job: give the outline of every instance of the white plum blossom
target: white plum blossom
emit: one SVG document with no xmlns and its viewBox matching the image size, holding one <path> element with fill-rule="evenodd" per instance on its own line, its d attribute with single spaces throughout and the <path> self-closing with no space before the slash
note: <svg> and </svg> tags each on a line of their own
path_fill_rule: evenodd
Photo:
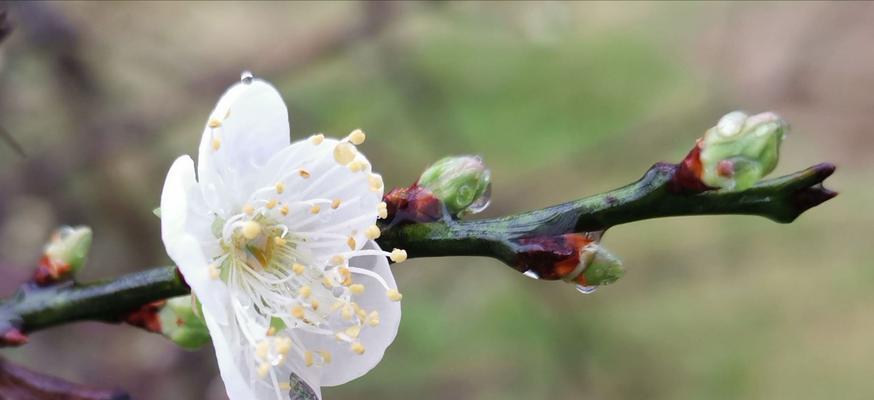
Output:
<svg viewBox="0 0 874 400">
<path fill-rule="evenodd" d="M 365 140 L 364 132 L 356 130 L 340 141 L 318 134 L 290 144 L 288 113 L 279 93 L 269 83 L 244 75 L 243 80 L 226 91 L 209 117 L 200 143 L 196 177 L 194 163 L 188 155 L 177 158 L 168 172 L 161 198 L 162 238 L 170 257 L 174 260 L 199 302 L 213 343 L 227 393 L 232 400 L 286 399 L 299 382 L 305 382 L 320 399 L 320 386 L 334 386 L 353 380 L 375 367 L 397 333 L 401 313 L 397 288 L 386 257 L 398 263 L 407 258 L 404 250 L 382 251 L 374 241 L 381 233 L 375 221 L 385 217 L 382 176 L 371 172 L 371 163 L 355 148 Z"/>
</svg>

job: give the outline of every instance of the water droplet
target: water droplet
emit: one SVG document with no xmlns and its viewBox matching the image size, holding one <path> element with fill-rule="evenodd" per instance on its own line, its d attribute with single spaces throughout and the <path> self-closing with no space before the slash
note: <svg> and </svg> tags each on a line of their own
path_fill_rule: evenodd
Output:
<svg viewBox="0 0 874 400">
<path fill-rule="evenodd" d="M 597 290 L 597 286 L 576 285 L 576 290 L 583 294 L 590 294 L 596 291 Z"/>
<path fill-rule="evenodd" d="M 491 198 L 491 183 L 489 183 L 484 191 L 481 196 L 466 209 L 466 212 L 470 214 L 475 214 L 480 212 L 484 210 L 489 206 Z"/>
<path fill-rule="evenodd" d="M 284 360 L 284 356 L 281 355 L 277 353 L 272 353 L 274 354 L 270 354 L 268 358 L 268 362 L 273 366 L 277 366 L 281 364 Z"/>
<path fill-rule="evenodd" d="M 254 76 L 250 71 L 243 71 L 241 74 L 241 82 L 245 84 L 249 84 L 253 82 Z"/>
<path fill-rule="evenodd" d="M 586 233 L 586 237 L 591 240 L 595 242 L 599 242 L 605 232 L 602 230 L 599 231 L 589 232 Z"/>
<path fill-rule="evenodd" d="M 525 276 L 532 279 L 539 279 L 539 275 L 533 270 L 528 270 L 523 273 L 524 277 Z"/>
</svg>

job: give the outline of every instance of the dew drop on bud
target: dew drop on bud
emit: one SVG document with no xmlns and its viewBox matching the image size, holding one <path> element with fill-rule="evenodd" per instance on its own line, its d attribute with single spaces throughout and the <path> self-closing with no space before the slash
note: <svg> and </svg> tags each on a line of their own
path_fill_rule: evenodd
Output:
<svg viewBox="0 0 874 400">
<path fill-rule="evenodd" d="M 597 290 L 597 286 L 576 285 L 576 290 L 583 294 L 590 294 L 596 291 Z"/>
<path fill-rule="evenodd" d="M 479 198 L 467 207 L 467 212 L 470 214 L 476 214 L 486 209 L 490 205 L 491 197 L 491 183 L 488 184 L 485 190 Z"/>
<path fill-rule="evenodd" d="M 243 71 L 241 74 L 241 82 L 245 84 L 251 84 L 254 78 L 254 76 L 251 72 L 247 70 L 248 71 Z"/>
<path fill-rule="evenodd" d="M 523 275 L 529 278 L 537 280 L 538 278 L 539 280 L 539 275 L 533 270 L 531 270 L 529 269 L 523 273 Z"/>
</svg>

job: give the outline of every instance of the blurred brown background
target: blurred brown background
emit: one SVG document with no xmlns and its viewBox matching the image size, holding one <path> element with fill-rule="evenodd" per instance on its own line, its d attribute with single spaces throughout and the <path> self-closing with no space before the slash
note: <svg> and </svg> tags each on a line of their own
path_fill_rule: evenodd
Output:
<svg viewBox="0 0 874 400">
<path fill-rule="evenodd" d="M 871 247 L 874 164 L 871 129 L 874 106 L 874 3 L 92 3 L 6 3 L 15 32 L 0 46 L 0 123 L 26 150 L 26 159 L 0 143 L 0 289 L 6 295 L 29 274 L 50 230 L 58 224 L 89 224 L 95 229 L 95 243 L 84 279 L 105 278 L 169 262 L 160 243 L 159 222 L 150 212 L 158 203 L 164 175 L 175 156 L 195 153 L 203 122 L 220 94 L 247 68 L 278 85 L 287 102 L 296 139 L 318 131 L 340 137 L 358 126 L 369 132 L 365 151 L 391 187 L 411 183 L 428 162 L 448 154 L 481 153 L 493 169 L 494 193 L 490 216 L 544 206 L 616 187 L 636 179 L 654 161 L 680 159 L 698 136 L 728 110 L 777 111 L 793 124 L 777 173 L 791 172 L 823 160 L 840 166 L 829 185 L 843 194 L 787 226 L 752 217 L 698 217 L 648 221 L 611 229 L 604 243 L 625 259 L 630 273 L 615 285 L 583 297 L 566 284 L 533 282 L 489 259 L 463 258 L 416 260 L 394 268 L 405 296 L 400 334 L 377 369 L 360 380 L 324 391 L 328 399 L 752 399 L 869 399 L 874 393 L 874 273 Z M 224 399 L 212 351 L 183 352 L 159 337 L 121 326 L 82 322 L 33 335 L 29 346 L 4 350 L 2 355 L 35 369 L 94 386 L 126 388 L 138 399 Z"/>
</svg>

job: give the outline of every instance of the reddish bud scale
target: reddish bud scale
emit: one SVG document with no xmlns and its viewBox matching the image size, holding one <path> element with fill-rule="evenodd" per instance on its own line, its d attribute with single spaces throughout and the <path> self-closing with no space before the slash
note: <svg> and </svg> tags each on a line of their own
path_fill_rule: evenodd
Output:
<svg viewBox="0 0 874 400">
<path fill-rule="evenodd" d="M 404 223 L 421 223 L 437 221 L 443 219 L 445 207 L 441 201 L 434 196 L 432 192 L 415 183 L 407 188 L 398 188 L 394 189 L 385 195 L 383 200 L 386 204 L 387 214 L 387 220 L 392 225 Z"/>
<path fill-rule="evenodd" d="M 679 165 L 668 188 L 675 192 L 688 193 L 697 193 L 714 189 L 704 184 L 701 179 L 703 168 L 700 158 L 700 154 L 703 146 L 703 141 L 699 138 L 693 148 Z"/>
<path fill-rule="evenodd" d="M 16 328 L 10 328 L 1 334 L 0 338 L 0 347 L 13 346 L 19 346 L 27 343 L 28 337 L 22 332 Z"/>
<path fill-rule="evenodd" d="M 33 276 L 33 281 L 39 286 L 47 286 L 58 282 L 67 277 L 71 270 L 72 269 L 70 265 L 59 260 L 53 259 L 46 254 L 44 254 L 40 260 Z"/>
<path fill-rule="evenodd" d="M 580 250 L 592 242 L 585 234 L 573 233 L 557 236 L 546 236 L 523 238 L 516 241 L 518 245 L 515 268 L 521 272 L 534 271 L 540 279 L 549 280 L 557 280 L 564 279 L 578 268 L 580 261 Z M 585 277 L 580 273 L 573 281 L 582 285 L 586 285 Z"/>
<path fill-rule="evenodd" d="M 139 327 L 154 333 L 161 333 L 162 331 L 161 321 L 158 315 L 159 312 L 165 305 L 167 301 L 161 300 L 146 304 L 136 310 L 129 313 L 122 317 L 122 321 L 133 326 Z"/>
</svg>

